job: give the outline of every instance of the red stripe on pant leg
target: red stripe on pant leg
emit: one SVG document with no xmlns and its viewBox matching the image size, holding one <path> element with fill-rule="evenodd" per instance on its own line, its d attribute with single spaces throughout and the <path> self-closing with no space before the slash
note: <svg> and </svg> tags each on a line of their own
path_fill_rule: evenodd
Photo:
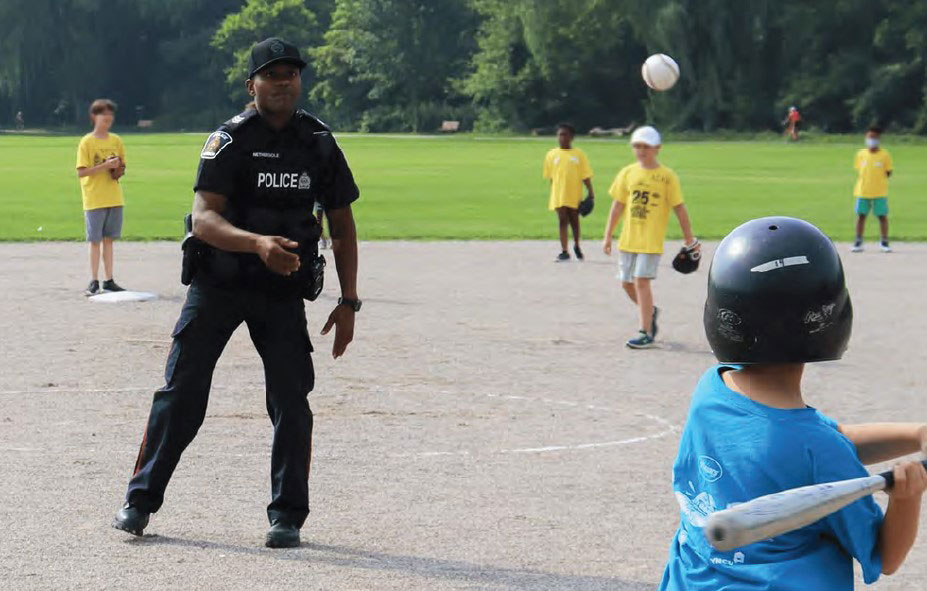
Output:
<svg viewBox="0 0 927 591">
<path fill-rule="evenodd" d="M 147 427 L 144 433 L 138 455 L 136 464 L 134 469 L 133 476 L 134 476 L 140 471 L 143 461 L 144 453 L 146 448 L 147 438 Z"/>
</svg>

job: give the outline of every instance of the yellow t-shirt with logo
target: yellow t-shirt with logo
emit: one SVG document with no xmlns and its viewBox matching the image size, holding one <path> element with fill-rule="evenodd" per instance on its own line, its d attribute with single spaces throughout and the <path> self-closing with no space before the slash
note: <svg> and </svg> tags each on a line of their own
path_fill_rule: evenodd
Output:
<svg viewBox="0 0 927 591">
<path fill-rule="evenodd" d="M 124 205 L 124 198 L 121 185 L 118 181 L 112 179 L 108 170 L 102 170 L 96 173 L 79 178 L 82 194 L 83 210 L 90 210 Z M 112 156 L 119 156 L 125 164 L 126 159 L 124 146 L 120 137 L 112 132 L 104 139 L 100 139 L 89 133 L 82 138 L 78 146 L 76 168 L 89 168 L 100 164 Z"/>
<path fill-rule="evenodd" d="M 548 209 L 553 210 L 559 207 L 577 208 L 582 198 L 582 188 L 584 180 L 592 177 L 593 173 L 586 156 L 582 151 L 576 148 L 565 150 L 558 147 L 550 150 L 545 156 L 543 170 L 543 178 L 551 180 L 551 189 Z"/>
<path fill-rule="evenodd" d="M 683 197 L 678 177 L 672 170 L 662 165 L 654 169 L 645 169 L 638 163 L 633 163 L 621 169 L 608 191 L 613 199 L 625 205 L 623 224 L 618 246 L 623 252 L 662 254 L 669 215 L 673 208 L 683 203 Z"/>
<path fill-rule="evenodd" d="M 890 154 L 885 150 L 881 148 L 871 153 L 867 147 L 858 151 L 854 160 L 854 167 L 858 172 L 858 178 L 854 187 L 854 196 L 867 198 L 886 197 L 888 190 L 888 174 L 892 169 L 892 160 Z"/>
</svg>

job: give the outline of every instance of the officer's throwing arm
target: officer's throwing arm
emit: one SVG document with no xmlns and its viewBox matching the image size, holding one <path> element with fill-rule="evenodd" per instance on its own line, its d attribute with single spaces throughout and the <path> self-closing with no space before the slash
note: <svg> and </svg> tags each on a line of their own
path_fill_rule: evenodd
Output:
<svg viewBox="0 0 927 591">
<path fill-rule="evenodd" d="M 332 245 L 342 297 L 354 300 L 358 300 L 356 283 L 358 262 L 356 230 L 351 205 L 325 211 L 329 222 Z M 339 303 L 332 312 L 322 330 L 323 335 L 327 334 L 331 328 L 335 327 L 335 336 L 332 352 L 334 358 L 342 356 L 353 339 L 355 311 Z"/>
</svg>

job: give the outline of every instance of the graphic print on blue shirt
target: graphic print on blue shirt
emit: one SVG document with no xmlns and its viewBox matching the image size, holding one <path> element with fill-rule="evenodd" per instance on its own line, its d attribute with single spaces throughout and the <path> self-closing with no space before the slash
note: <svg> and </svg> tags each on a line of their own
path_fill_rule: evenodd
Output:
<svg viewBox="0 0 927 591">
<path fill-rule="evenodd" d="M 881 558 L 878 552 L 878 534 L 884 514 L 870 495 L 807 527 L 727 552 L 719 552 L 709 545 L 703 531 L 708 514 L 765 495 L 801 486 L 865 476 L 869 474 L 859 461 L 854 445 L 838 431 L 836 422 L 809 406 L 803 409 L 778 409 L 759 404 L 727 387 L 720 374 L 738 367 L 714 366 L 703 375 L 695 389 L 673 470 L 673 491 L 680 508 L 680 526 L 673 539 L 660 591 L 726 590 L 731 591 L 813 589 L 817 591 L 847 591 L 853 589 L 853 558 L 860 562 L 867 584 L 876 580 L 881 572 Z"/>
</svg>

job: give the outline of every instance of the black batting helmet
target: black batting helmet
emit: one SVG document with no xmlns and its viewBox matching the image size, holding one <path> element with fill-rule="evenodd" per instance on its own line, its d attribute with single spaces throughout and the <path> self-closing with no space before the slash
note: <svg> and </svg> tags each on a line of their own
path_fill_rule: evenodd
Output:
<svg viewBox="0 0 927 591">
<path fill-rule="evenodd" d="M 725 237 L 716 251 L 709 271 L 707 299 L 704 312 L 704 325 L 709 343 L 719 361 L 743 364 L 766 363 L 800 363 L 840 359 L 846 348 L 852 329 L 852 308 L 840 259 L 832 241 L 814 225 L 799 219 L 784 217 L 766 217 L 744 223 Z"/>
</svg>

